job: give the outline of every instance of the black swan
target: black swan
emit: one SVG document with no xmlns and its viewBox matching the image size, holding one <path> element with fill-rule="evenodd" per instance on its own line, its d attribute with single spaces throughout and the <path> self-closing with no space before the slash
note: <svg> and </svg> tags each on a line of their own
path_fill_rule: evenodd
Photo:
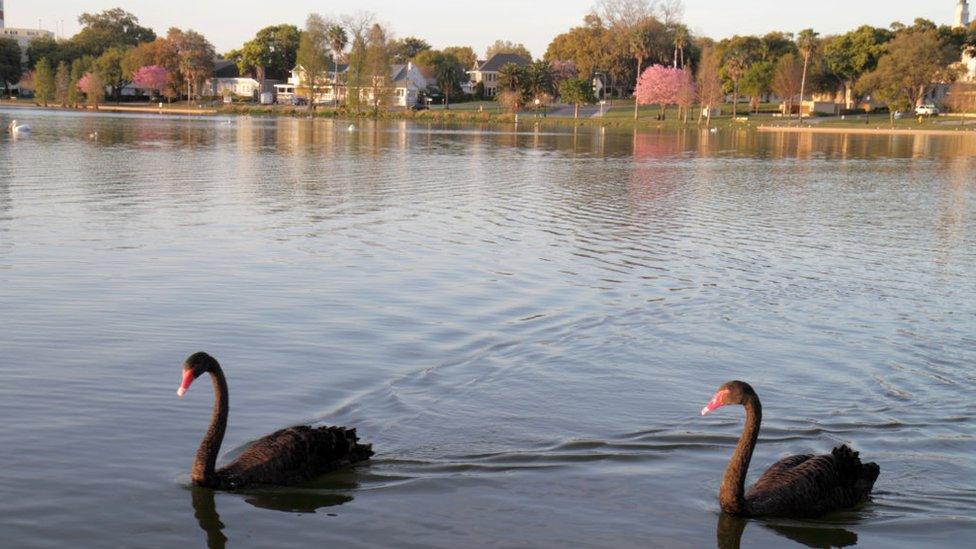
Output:
<svg viewBox="0 0 976 549">
<path fill-rule="evenodd" d="M 728 514 L 742 516 L 769 516 L 799 518 L 817 517 L 832 511 L 853 507 L 867 500 L 880 471 L 876 463 L 862 464 L 858 454 L 845 445 L 836 448 L 828 455 L 798 455 L 786 457 L 770 467 L 747 493 L 744 488 L 746 475 L 759 433 L 762 413 L 759 397 L 749 384 L 739 381 L 731 381 L 721 386 L 701 412 L 705 415 L 724 405 L 741 404 L 746 410 L 745 427 L 724 475 L 719 496 L 721 509 Z"/>
<path fill-rule="evenodd" d="M 182 397 L 195 379 L 205 373 L 209 373 L 213 383 L 215 402 L 210 426 L 197 451 L 191 471 L 191 480 L 194 485 L 217 489 L 236 489 L 257 484 L 286 485 L 306 481 L 356 462 L 367 460 L 373 453 L 371 445 L 359 444 L 355 429 L 340 427 L 323 427 L 297 426 L 283 429 L 255 441 L 246 448 L 236 460 L 219 470 L 215 470 L 216 460 L 224 436 L 229 411 L 227 382 L 218 362 L 208 354 L 200 352 L 192 355 L 184 361 L 182 383 L 176 394 Z"/>
</svg>

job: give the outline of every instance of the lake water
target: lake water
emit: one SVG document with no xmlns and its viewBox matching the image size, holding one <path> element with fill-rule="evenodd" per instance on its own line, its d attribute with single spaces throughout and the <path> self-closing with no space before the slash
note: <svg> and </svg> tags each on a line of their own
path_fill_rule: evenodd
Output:
<svg viewBox="0 0 976 549">
<path fill-rule="evenodd" d="M 790 135 L 737 132 L 638 133 L 598 128 L 462 127 L 362 122 L 354 133 L 330 121 L 73 115 L 17 109 L 0 111 L 0 125 L 15 118 L 34 126 L 29 139 L 0 138 L 0 539 L 9 547 L 303 547 L 339 544 L 349 547 L 670 547 L 809 546 L 921 547 L 968 543 L 976 530 L 976 138 Z M 765 420 L 750 479 L 784 454 L 826 451 L 846 441 L 882 467 L 873 503 L 813 521 L 731 521 L 720 518 L 715 492 L 741 427 L 742 408 L 726 408 L 704 419 L 697 414 L 721 382 L 737 378 L 751 382 L 763 399 Z M 197 384 L 183 400 L 175 396 L 182 360 L 197 349 L 214 353 L 228 374 L 232 399 L 225 453 L 278 428 L 302 422 L 354 425 L 378 452 L 371 464 L 300 487 L 217 494 L 188 487 L 188 469 L 213 406 L 209 383 Z"/>
</svg>

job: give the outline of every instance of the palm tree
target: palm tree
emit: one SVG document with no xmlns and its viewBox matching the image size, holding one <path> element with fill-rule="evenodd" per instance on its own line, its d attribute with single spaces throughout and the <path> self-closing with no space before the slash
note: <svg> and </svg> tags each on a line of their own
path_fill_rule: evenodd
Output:
<svg viewBox="0 0 976 549">
<path fill-rule="evenodd" d="M 674 59 L 674 68 L 684 68 L 685 63 L 684 52 L 686 46 L 687 46 L 690 36 L 688 28 L 684 25 L 679 24 L 674 26 L 673 31 Z"/>
<path fill-rule="evenodd" d="M 653 50 L 653 36 L 649 26 L 644 24 L 638 24 L 632 30 L 629 39 L 629 44 L 630 50 L 636 61 L 637 65 L 637 79 L 640 79 L 643 66 L 643 61 L 650 56 Z M 639 102 L 635 99 L 634 120 L 639 119 Z"/>
<path fill-rule="evenodd" d="M 443 53 L 439 53 L 434 56 L 433 63 L 434 75 L 438 86 L 445 95 L 445 109 L 450 110 L 450 93 L 460 86 L 461 76 L 463 73 L 460 63 L 455 56 Z"/>
<path fill-rule="evenodd" d="M 335 106 L 338 107 L 338 69 L 339 59 L 348 42 L 348 36 L 344 28 L 339 25 L 333 25 L 328 29 L 327 38 L 334 55 L 333 64 L 334 62 L 334 80 L 333 93 Z"/>
<path fill-rule="evenodd" d="M 802 117 L 802 105 L 804 98 L 806 81 L 808 70 L 808 66 L 811 56 L 815 51 L 818 44 L 817 33 L 810 29 L 804 29 L 798 34 L 797 43 L 798 48 L 802 54 L 804 59 L 800 91 L 800 102 L 801 106 L 800 111 Z"/>
</svg>

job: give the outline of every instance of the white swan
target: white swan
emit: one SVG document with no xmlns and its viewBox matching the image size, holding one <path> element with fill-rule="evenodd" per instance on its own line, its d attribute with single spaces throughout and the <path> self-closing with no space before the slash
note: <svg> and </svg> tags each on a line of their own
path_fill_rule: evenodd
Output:
<svg viewBox="0 0 976 549">
<path fill-rule="evenodd" d="M 356 127 L 354 124 L 350 124 L 347 129 L 348 132 L 352 132 L 356 131 Z"/>
<path fill-rule="evenodd" d="M 18 120 L 12 120 L 8 128 L 10 133 L 14 135 L 18 135 L 30 133 L 31 129 L 30 125 L 24 124 L 18 124 Z"/>
</svg>

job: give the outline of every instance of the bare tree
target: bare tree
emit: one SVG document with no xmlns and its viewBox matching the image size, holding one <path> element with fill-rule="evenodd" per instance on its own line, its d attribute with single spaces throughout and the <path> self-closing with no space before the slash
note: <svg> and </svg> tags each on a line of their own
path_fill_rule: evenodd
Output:
<svg viewBox="0 0 976 549">
<path fill-rule="evenodd" d="M 784 107 L 784 114 L 788 116 L 792 114 L 796 98 L 800 94 L 803 87 L 803 63 L 801 63 L 795 54 L 790 53 L 780 58 L 777 64 L 772 83 L 772 90 L 779 96 L 783 103 Z"/>
<path fill-rule="evenodd" d="M 365 11 L 361 11 L 348 15 L 342 16 L 342 24 L 346 29 L 349 36 L 360 36 L 365 37 L 376 22 L 376 17 L 373 13 Z"/>
<path fill-rule="evenodd" d="M 657 10 L 661 20 L 666 25 L 670 25 L 682 21 L 684 14 L 684 6 L 682 0 L 660 0 Z"/>
<path fill-rule="evenodd" d="M 658 0 L 597 0 L 592 10 L 592 14 L 597 16 L 605 23 L 612 27 L 628 27 L 639 21 L 655 16 L 657 12 Z"/>
<path fill-rule="evenodd" d="M 722 81 L 720 76 L 721 62 L 719 54 L 713 48 L 709 47 L 703 50 L 697 76 L 697 95 L 703 113 L 707 118 L 707 126 L 711 124 L 711 110 L 723 101 L 725 95 L 722 89 Z"/>
</svg>

